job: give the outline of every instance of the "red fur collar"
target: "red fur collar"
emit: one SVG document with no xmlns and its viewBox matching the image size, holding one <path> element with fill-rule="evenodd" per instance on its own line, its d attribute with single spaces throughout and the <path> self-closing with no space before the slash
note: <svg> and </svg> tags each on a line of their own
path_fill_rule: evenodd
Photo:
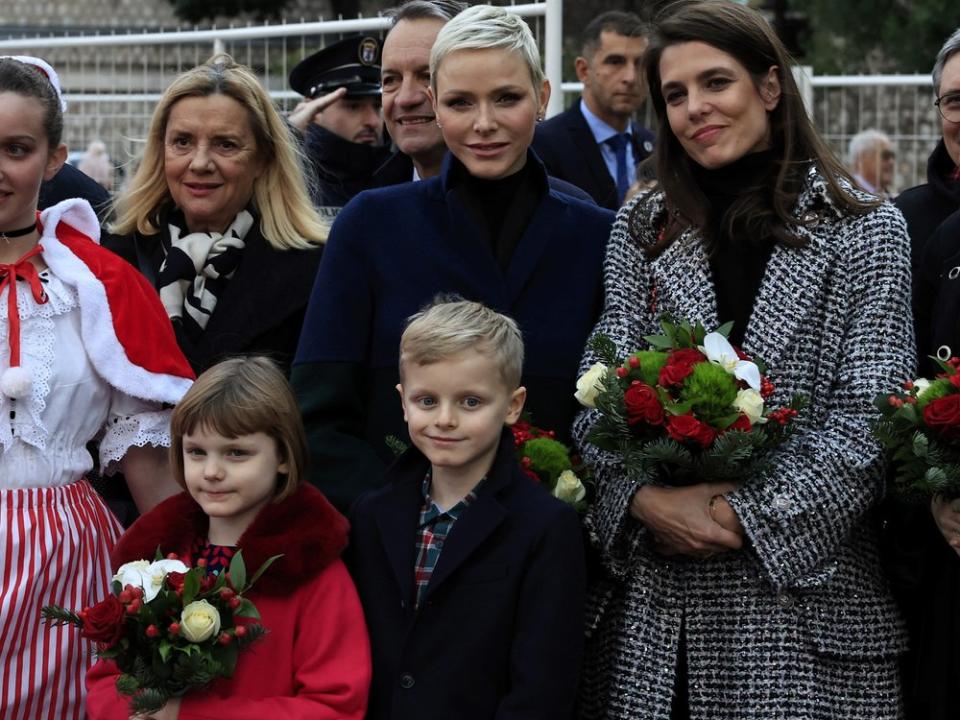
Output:
<svg viewBox="0 0 960 720">
<path fill-rule="evenodd" d="M 248 572 L 252 573 L 270 557 L 282 553 L 257 584 L 257 591 L 269 595 L 285 594 L 314 576 L 338 557 L 347 544 L 348 522 L 327 500 L 323 494 L 311 485 L 301 485 L 292 495 L 281 502 L 268 504 L 259 513 L 239 541 Z M 154 558 L 158 547 L 165 556 L 169 551 L 181 554 L 188 552 L 193 539 L 207 535 L 207 517 L 188 493 L 183 492 L 166 500 L 136 521 L 120 539 L 111 556 L 114 569 L 129 561 Z"/>
</svg>

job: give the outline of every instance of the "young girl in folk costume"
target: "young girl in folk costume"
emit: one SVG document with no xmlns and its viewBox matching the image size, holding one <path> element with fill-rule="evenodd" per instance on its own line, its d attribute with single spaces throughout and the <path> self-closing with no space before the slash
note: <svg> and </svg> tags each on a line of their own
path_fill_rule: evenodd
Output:
<svg viewBox="0 0 960 720">
<path fill-rule="evenodd" d="M 175 491 L 162 448 L 169 444 L 168 409 L 189 387 L 193 374 L 176 345 L 173 331 L 154 292 L 128 264 L 98 246 L 99 221 L 86 201 L 68 200 L 36 216 L 40 182 L 53 176 L 64 163 L 67 148 L 61 143 L 62 109 L 55 74 L 45 63 L 29 58 L 0 58 L 0 674 L 0 717 L 44 720 L 77 719 L 83 717 L 84 677 L 93 648 L 75 632 L 41 623 L 40 607 L 49 604 L 84 607 L 108 593 L 110 574 L 108 555 L 122 529 L 83 477 L 95 464 L 84 446 L 94 437 L 100 438 L 100 463 L 106 472 L 120 466 L 142 511 Z"/>
<path fill-rule="evenodd" d="M 187 491 L 169 499 L 138 520 L 120 540 L 113 555 L 114 565 L 154 557 L 158 546 L 163 554 L 177 553 L 191 565 L 206 559 L 208 570 L 225 571 L 235 551 L 242 550 L 246 567 L 253 572 L 272 556 L 282 553 L 246 595 L 255 603 L 268 634 L 240 654 L 234 676 L 170 701 L 151 717 L 157 720 L 194 720 L 221 717 L 237 720 L 361 720 L 366 710 L 371 671 L 370 651 L 364 618 L 354 585 L 339 557 L 346 544 L 348 524 L 319 491 L 304 482 L 307 456 L 306 437 L 293 395 L 282 373 L 267 358 L 255 357 L 230 359 L 203 373 L 173 412 L 171 458 L 177 480 Z M 88 673 L 88 711 L 90 720 L 127 720 L 130 700 L 116 691 L 117 667 L 112 661 L 101 661 Z"/>
</svg>

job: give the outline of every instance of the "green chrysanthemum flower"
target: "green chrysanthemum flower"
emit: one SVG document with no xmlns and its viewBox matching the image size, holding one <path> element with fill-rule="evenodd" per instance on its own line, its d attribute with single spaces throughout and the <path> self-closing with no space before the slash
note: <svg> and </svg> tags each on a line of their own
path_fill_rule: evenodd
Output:
<svg viewBox="0 0 960 720">
<path fill-rule="evenodd" d="M 953 393 L 954 388 L 949 379 L 943 378 L 939 378 L 931 382 L 930 386 L 919 395 L 917 399 L 917 407 L 921 410 L 932 401 Z"/>
<path fill-rule="evenodd" d="M 638 358 L 640 362 L 639 368 L 633 369 L 632 375 L 639 372 L 640 378 L 646 384 L 652 386 L 656 386 L 658 382 L 660 370 L 666 365 L 668 357 L 667 353 L 658 351 L 638 351 L 634 356 Z"/>
<path fill-rule="evenodd" d="M 541 476 L 543 480 L 551 485 L 555 483 L 561 472 L 572 469 L 566 447 L 558 441 L 547 437 L 541 437 L 527 441 L 523 446 L 523 453 L 531 459 L 533 469 Z"/>
<path fill-rule="evenodd" d="M 731 406 L 737 396 L 736 379 L 720 366 L 710 362 L 702 362 L 693 366 L 693 372 L 685 379 L 680 395 L 681 401 L 689 402 L 695 415 L 704 421 L 709 422 L 731 414 Z"/>
</svg>

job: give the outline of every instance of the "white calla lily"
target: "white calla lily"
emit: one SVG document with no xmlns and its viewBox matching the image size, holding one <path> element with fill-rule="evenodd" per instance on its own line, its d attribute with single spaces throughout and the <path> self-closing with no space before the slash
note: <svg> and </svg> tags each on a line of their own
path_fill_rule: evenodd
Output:
<svg viewBox="0 0 960 720">
<path fill-rule="evenodd" d="M 704 339 L 704 345 L 700 348 L 710 361 L 720 365 L 726 371 L 745 383 L 754 390 L 759 391 L 761 387 L 761 377 L 758 366 L 750 361 L 741 360 L 733 347 L 723 335 L 713 332 L 706 335 Z"/>
</svg>

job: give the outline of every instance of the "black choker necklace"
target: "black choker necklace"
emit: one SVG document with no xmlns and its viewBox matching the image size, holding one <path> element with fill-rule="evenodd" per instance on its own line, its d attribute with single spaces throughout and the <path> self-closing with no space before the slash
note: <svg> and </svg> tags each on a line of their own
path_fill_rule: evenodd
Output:
<svg viewBox="0 0 960 720">
<path fill-rule="evenodd" d="M 9 231 L 0 231 L 0 237 L 7 242 L 13 238 L 24 236 L 37 229 L 37 225 L 35 221 L 34 223 L 26 227 L 20 229 Z"/>
</svg>

